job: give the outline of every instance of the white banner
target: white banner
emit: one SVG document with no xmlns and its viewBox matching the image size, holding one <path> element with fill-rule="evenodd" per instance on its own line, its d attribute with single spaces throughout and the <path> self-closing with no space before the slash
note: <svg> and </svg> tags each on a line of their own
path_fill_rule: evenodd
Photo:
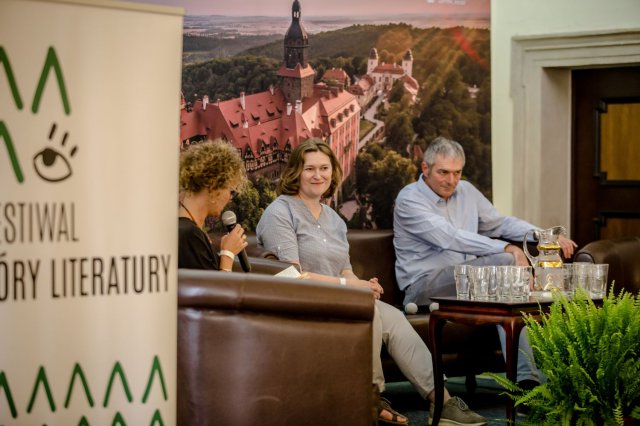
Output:
<svg viewBox="0 0 640 426">
<path fill-rule="evenodd" d="M 182 27 L 181 9 L 105 1 L 1 0 L 0 5 L 0 425 L 175 425 L 176 306 L 177 224 L 176 220 Z"/>
</svg>

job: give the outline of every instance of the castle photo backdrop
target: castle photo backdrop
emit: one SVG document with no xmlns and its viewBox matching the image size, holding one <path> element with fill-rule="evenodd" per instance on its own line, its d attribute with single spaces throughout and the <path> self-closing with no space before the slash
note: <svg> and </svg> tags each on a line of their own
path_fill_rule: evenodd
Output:
<svg viewBox="0 0 640 426">
<path fill-rule="evenodd" d="M 431 140 L 440 135 L 459 141 L 466 150 L 467 160 L 463 175 L 491 199 L 490 0 L 349 0 L 288 0 L 212 1 L 147 0 L 185 7 L 181 117 L 180 149 L 209 138 L 222 138 L 234 144 L 244 158 L 251 184 L 230 206 L 246 228 L 254 229 L 264 208 L 276 197 L 275 184 L 292 148 L 307 137 L 321 137 L 330 143 L 346 172 L 341 190 L 329 203 L 344 217 L 350 228 L 392 228 L 393 202 L 400 188 L 418 178 L 423 151 Z"/>
</svg>

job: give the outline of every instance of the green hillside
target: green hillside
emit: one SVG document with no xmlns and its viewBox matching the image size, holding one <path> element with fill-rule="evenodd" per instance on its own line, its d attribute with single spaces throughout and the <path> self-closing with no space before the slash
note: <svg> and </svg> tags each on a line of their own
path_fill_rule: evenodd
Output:
<svg viewBox="0 0 640 426">
<path fill-rule="evenodd" d="M 254 36 L 248 35 L 236 35 L 233 37 L 205 37 L 185 34 L 183 37 L 183 64 L 192 64 L 218 58 L 235 56 L 247 48 L 262 45 L 269 41 L 276 40 L 281 41 L 282 37 L 279 35 Z"/>
<path fill-rule="evenodd" d="M 341 58 L 343 62 L 350 62 L 355 56 L 364 59 L 366 68 L 366 60 L 372 47 L 377 47 L 381 62 L 399 63 L 407 49 L 411 48 L 414 56 L 413 76 L 423 83 L 432 73 L 441 74 L 455 68 L 460 71 L 465 82 L 480 86 L 489 75 L 489 45 L 490 35 L 488 30 L 462 28 L 458 27 L 445 29 L 436 28 L 422 29 L 403 24 L 388 24 L 386 25 L 355 25 L 338 30 L 310 35 L 308 56 L 311 64 L 326 62 L 327 58 L 333 59 Z M 279 40 L 243 51 L 239 55 L 249 55 L 264 56 L 281 61 L 283 57 L 283 36 Z M 475 52 L 477 56 L 471 57 L 470 52 Z"/>
</svg>

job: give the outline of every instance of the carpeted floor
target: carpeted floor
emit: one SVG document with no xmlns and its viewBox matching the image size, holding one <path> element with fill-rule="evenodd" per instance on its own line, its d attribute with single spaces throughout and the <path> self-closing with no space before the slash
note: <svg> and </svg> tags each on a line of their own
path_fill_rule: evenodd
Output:
<svg viewBox="0 0 640 426">
<path fill-rule="evenodd" d="M 500 395 L 502 390 L 491 378 L 478 376 L 477 380 L 478 386 L 473 394 L 468 394 L 464 382 L 464 378 L 448 378 L 447 388 L 451 394 L 461 397 L 472 409 L 488 419 L 488 425 L 494 426 L 501 425 L 508 425 L 506 418 L 506 405 L 507 397 Z M 409 417 L 411 426 L 428 425 L 428 417 L 429 403 L 421 398 L 409 382 L 387 383 L 385 392 L 383 396 L 390 400 L 394 409 Z M 521 418 L 516 418 L 516 423 Z"/>
</svg>

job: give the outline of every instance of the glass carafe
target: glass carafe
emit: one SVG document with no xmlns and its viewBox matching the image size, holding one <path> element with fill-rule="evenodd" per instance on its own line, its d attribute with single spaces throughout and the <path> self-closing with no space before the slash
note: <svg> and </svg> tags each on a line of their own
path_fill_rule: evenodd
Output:
<svg viewBox="0 0 640 426">
<path fill-rule="evenodd" d="M 525 234 L 523 246 L 526 255 L 534 270 L 534 291 L 538 292 L 563 290 L 564 279 L 563 262 L 560 253 L 561 247 L 559 243 L 559 237 L 566 234 L 566 229 L 561 226 L 557 226 L 544 230 L 531 230 Z M 532 256 L 527 248 L 527 242 L 530 234 L 533 234 L 533 239 L 537 241 L 538 256 Z"/>
</svg>

